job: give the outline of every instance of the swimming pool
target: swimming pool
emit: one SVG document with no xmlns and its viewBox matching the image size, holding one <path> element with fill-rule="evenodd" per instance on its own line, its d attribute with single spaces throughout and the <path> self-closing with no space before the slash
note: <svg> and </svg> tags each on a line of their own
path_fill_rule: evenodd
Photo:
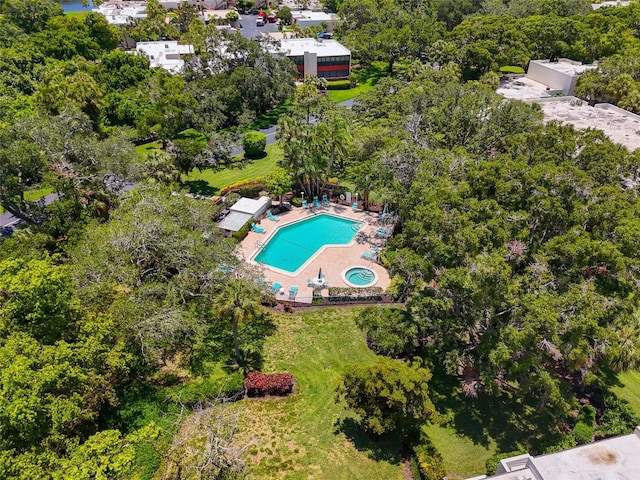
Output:
<svg viewBox="0 0 640 480">
<path fill-rule="evenodd" d="M 343 278 L 348 285 L 354 287 L 364 287 L 374 285 L 377 281 L 377 275 L 374 271 L 367 267 L 361 266 L 354 266 L 343 272 Z"/>
<path fill-rule="evenodd" d="M 345 245 L 350 243 L 353 239 L 362 223 L 328 214 L 320 214 L 295 223 L 281 227 L 277 231 L 267 242 L 254 259 L 257 262 L 292 273 L 297 270 L 319 250 L 323 247 L 329 245 Z"/>
</svg>

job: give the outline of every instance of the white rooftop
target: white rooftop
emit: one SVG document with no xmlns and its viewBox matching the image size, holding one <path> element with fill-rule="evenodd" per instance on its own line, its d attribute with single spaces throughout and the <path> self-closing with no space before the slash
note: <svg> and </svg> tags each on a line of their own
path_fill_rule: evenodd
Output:
<svg viewBox="0 0 640 480">
<path fill-rule="evenodd" d="M 488 478 L 495 480 L 638 480 L 640 476 L 640 427 L 636 427 L 634 433 L 607 439 L 563 451 L 535 457 L 527 455 L 521 455 L 500 461 L 499 471 L 504 472 Z"/>
<path fill-rule="evenodd" d="M 303 20 L 321 21 L 332 22 L 335 18 L 335 14 L 328 14 L 324 12 L 317 12 L 309 10 L 291 10 L 292 18 L 298 20 Z"/>
<path fill-rule="evenodd" d="M 252 214 L 232 211 L 218 224 L 219 228 L 225 230 L 233 232 L 237 232 L 252 218 Z"/>
<path fill-rule="evenodd" d="M 583 129 L 592 128 L 600 130 L 604 133 L 614 142 L 624 145 L 630 152 L 640 148 L 640 116 L 609 104 L 598 104 L 594 107 L 589 106 L 586 102 L 574 97 L 561 97 L 535 100 L 542 107 L 545 122 L 556 120 L 564 124 L 571 124 L 577 129 Z"/>
<path fill-rule="evenodd" d="M 228 9 L 224 10 L 217 10 L 207 9 L 203 10 L 201 14 L 204 20 L 208 22 L 210 19 L 215 18 L 222 19 L 226 19 L 227 14 L 232 12 L 238 15 L 238 20 L 242 20 L 242 16 L 235 10 Z"/>
<path fill-rule="evenodd" d="M 254 215 L 262 210 L 268 206 L 270 202 L 270 197 L 263 196 L 256 200 L 244 197 L 239 200 L 229 209 L 233 212 L 240 212 L 249 214 Z"/>
<path fill-rule="evenodd" d="M 534 463 L 536 469 L 544 480 L 574 480 L 593 479 L 638 480 L 640 476 L 640 429 L 636 428 L 636 433 L 604 440 L 557 453 L 536 457 Z"/>
<path fill-rule="evenodd" d="M 506 98 L 529 101 L 541 98 L 550 97 L 554 91 L 545 85 L 525 76 L 510 77 L 508 76 L 502 78 L 499 86 L 496 92 Z"/>
<path fill-rule="evenodd" d="M 108 23 L 118 25 L 124 25 L 130 23 L 132 19 L 142 19 L 147 17 L 146 12 L 146 2 L 135 2 L 114 2 L 104 3 L 93 9 L 94 12 L 101 14 L 107 19 Z"/>
<path fill-rule="evenodd" d="M 585 71 L 596 68 L 598 66 L 594 64 L 584 64 L 566 59 L 560 59 L 554 63 L 549 60 L 531 60 L 529 64 L 538 64 L 559 72 L 569 75 L 579 75 Z"/>
<path fill-rule="evenodd" d="M 350 50 L 345 47 L 337 41 L 332 39 L 324 40 L 325 39 L 302 38 L 284 39 L 280 41 L 280 50 L 288 56 L 303 56 L 305 52 L 316 53 L 318 57 L 339 56 L 347 56 L 351 54 Z"/>
<path fill-rule="evenodd" d="M 193 45 L 188 44 L 182 45 L 175 41 L 158 41 L 156 42 L 138 42 L 136 45 L 136 51 L 144 54 L 149 58 L 150 68 L 157 67 L 163 68 L 173 73 L 179 72 L 184 67 L 184 61 L 180 55 L 190 54 L 194 53 Z"/>
<path fill-rule="evenodd" d="M 592 6 L 593 9 L 596 10 L 603 7 L 623 7 L 627 6 L 632 2 L 628 1 L 603 1 L 605 2 L 597 3 L 593 3 Z"/>
</svg>

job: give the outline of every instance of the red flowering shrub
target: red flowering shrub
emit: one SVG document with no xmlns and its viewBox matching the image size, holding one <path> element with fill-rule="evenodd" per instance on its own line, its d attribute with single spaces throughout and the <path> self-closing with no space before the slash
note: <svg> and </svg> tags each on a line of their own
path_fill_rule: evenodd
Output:
<svg viewBox="0 0 640 480">
<path fill-rule="evenodd" d="M 267 395 L 282 396 L 290 395 L 293 389 L 293 379 L 292 375 L 288 373 L 274 374 L 264 374 L 260 372 L 254 371 L 247 374 L 245 381 L 245 389 L 249 397 L 263 397 Z"/>
</svg>

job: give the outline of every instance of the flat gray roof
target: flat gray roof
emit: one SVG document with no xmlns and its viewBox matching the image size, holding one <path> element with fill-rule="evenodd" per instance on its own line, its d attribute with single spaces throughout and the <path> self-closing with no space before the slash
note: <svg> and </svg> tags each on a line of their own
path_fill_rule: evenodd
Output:
<svg viewBox="0 0 640 480">
<path fill-rule="evenodd" d="M 536 457 L 534 461 L 535 468 L 544 480 L 584 480 L 588 479 L 599 480 L 638 480 L 640 476 L 640 439 L 636 433 L 612 438 L 553 454 Z"/>
<path fill-rule="evenodd" d="M 541 106 L 544 113 L 544 122 L 556 120 L 564 124 L 571 124 L 577 129 L 583 129 L 592 128 L 600 130 L 604 133 L 614 142 L 624 145 L 630 152 L 640 148 L 640 116 L 634 114 L 609 104 L 598 104 L 594 107 L 589 106 L 586 102 L 574 97 L 563 97 L 534 100 Z"/>
<path fill-rule="evenodd" d="M 219 228 L 233 232 L 239 231 L 252 217 L 252 215 L 248 213 L 236 212 L 231 211 L 219 224 Z"/>
</svg>

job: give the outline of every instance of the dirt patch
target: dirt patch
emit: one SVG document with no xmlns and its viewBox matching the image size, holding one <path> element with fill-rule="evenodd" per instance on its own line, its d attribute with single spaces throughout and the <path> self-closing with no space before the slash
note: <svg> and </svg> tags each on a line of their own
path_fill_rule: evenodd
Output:
<svg viewBox="0 0 640 480">
<path fill-rule="evenodd" d="M 585 452 L 588 460 L 592 463 L 598 465 L 612 465 L 616 463 L 618 458 L 616 453 L 604 447 L 597 446 L 599 447 L 594 447 Z"/>
</svg>

